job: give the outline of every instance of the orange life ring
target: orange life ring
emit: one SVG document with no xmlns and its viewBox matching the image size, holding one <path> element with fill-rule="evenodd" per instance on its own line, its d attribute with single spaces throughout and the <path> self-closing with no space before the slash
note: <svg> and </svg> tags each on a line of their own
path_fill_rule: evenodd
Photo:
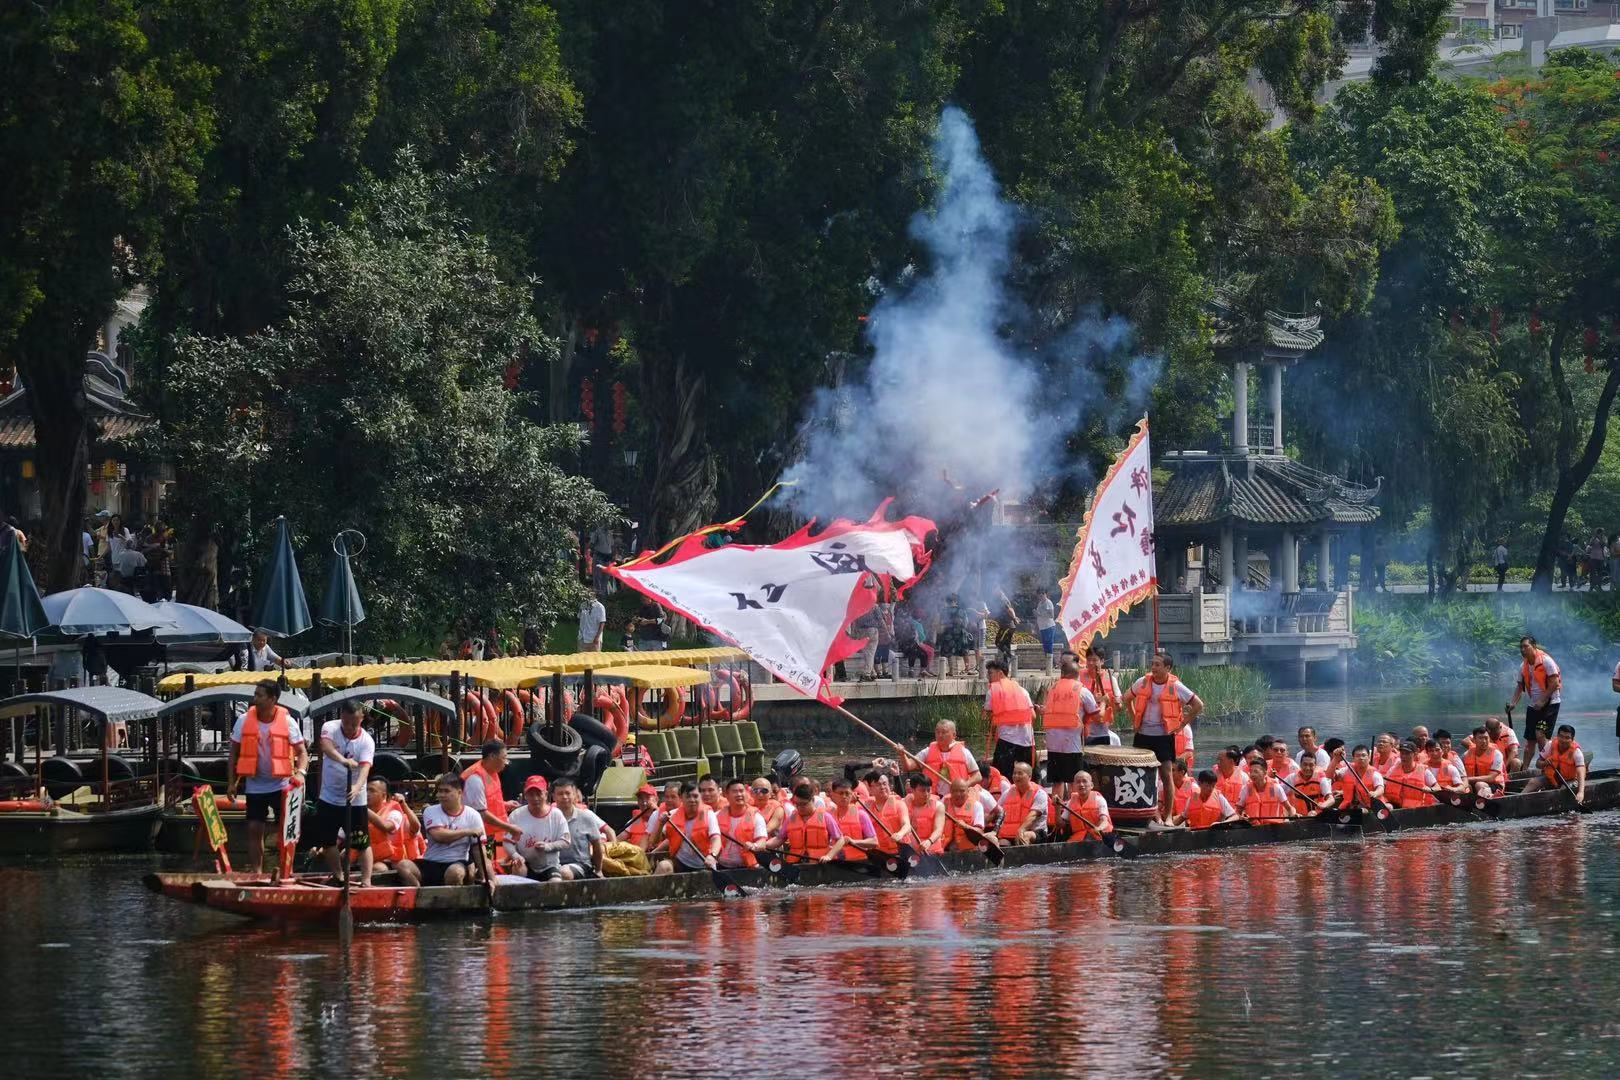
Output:
<svg viewBox="0 0 1620 1080">
<path fill-rule="evenodd" d="M 623 706 L 609 690 L 598 690 L 595 700 L 595 705 L 598 710 L 607 714 L 608 722 L 615 732 L 616 740 L 613 751 L 616 755 L 624 744 L 629 732 L 628 714 Z"/>
<path fill-rule="evenodd" d="M 638 711 L 638 719 L 641 726 L 656 729 L 667 729 L 679 726 L 685 716 L 685 697 L 677 688 L 667 688 L 662 691 L 663 697 L 663 711 L 656 717 Z"/>
<path fill-rule="evenodd" d="M 502 712 L 510 711 L 512 718 L 510 731 L 512 736 L 506 739 L 509 745 L 516 743 L 520 735 L 527 728 L 527 714 L 523 703 L 516 692 L 509 689 L 503 692 L 502 697 L 503 707 Z"/>
<path fill-rule="evenodd" d="M 414 739 L 415 733 L 414 722 L 407 709 L 397 701 L 392 699 L 380 699 L 374 702 L 375 706 L 395 718 L 396 724 L 392 742 L 395 747 L 408 747 Z"/>
</svg>

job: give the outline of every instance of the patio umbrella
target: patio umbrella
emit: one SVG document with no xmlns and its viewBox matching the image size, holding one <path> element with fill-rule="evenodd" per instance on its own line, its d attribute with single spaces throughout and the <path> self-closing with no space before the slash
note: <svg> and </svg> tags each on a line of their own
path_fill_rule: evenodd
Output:
<svg viewBox="0 0 1620 1080">
<path fill-rule="evenodd" d="M 39 592 L 14 533 L 0 555 L 0 635 L 21 639 L 31 639 L 53 624 L 45 611 Z M 20 692 L 20 647 L 14 651 L 12 692 Z"/>
<path fill-rule="evenodd" d="M 130 594 L 92 587 L 84 587 L 48 595 L 43 599 L 42 606 L 47 619 L 66 637 L 130 633 L 149 629 L 172 628 L 177 624 L 174 617 Z"/>
<path fill-rule="evenodd" d="M 244 644 L 251 641 L 252 633 L 248 628 L 222 614 L 203 607 L 164 600 L 151 605 L 174 620 L 174 627 L 156 629 L 154 637 L 160 644 Z"/>
<path fill-rule="evenodd" d="M 345 530 L 333 539 L 334 558 L 319 617 L 321 623 L 331 626 L 342 626 L 345 630 L 345 657 L 352 653 L 352 628 L 365 620 L 366 616 L 352 571 L 351 558 L 364 550 L 364 536 L 353 530 Z M 351 553 L 351 537 L 358 538 L 358 543 Z"/>
<path fill-rule="evenodd" d="M 260 577 L 251 622 L 252 626 L 279 637 L 293 637 L 313 626 L 293 551 L 289 524 L 283 516 L 275 521 L 276 535 L 270 559 Z"/>
</svg>

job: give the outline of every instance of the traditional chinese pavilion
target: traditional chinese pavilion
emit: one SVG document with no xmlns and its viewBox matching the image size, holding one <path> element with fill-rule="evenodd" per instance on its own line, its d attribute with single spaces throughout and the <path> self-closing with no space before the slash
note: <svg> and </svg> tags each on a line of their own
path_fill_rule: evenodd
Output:
<svg viewBox="0 0 1620 1080">
<path fill-rule="evenodd" d="M 1292 317 L 1268 311 L 1259 332 L 1240 332 L 1223 297 L 1212 304 L 1218 353 L 1231 363 L 1233 408 L 1229 441 L 1220 449 L 1171 451 L 1159 463 L 1170 476 L 1155 490 L 1155 528 L 1160 586 L 1159 639 L 1183 665 L 1198 666 L 1237 662 L 1264 665 L 1283 684 L 1303 683 L 1308 668 L 1327 664 L 1319 674 L 1339 677 L 1356 642 L 1351 630 L 1350 551 L 1360 545 L 1360 531 L 1378 519 L 1377 486 L 1362 486 L 1295 461 L 1284 452 L 1283 372 L 1324 340 L 1317 316 Z M 1139 609 L 1120 623 L 1109 640 L 1111 646 L 1152 640 L 1147 611 Z"/>
</svg>

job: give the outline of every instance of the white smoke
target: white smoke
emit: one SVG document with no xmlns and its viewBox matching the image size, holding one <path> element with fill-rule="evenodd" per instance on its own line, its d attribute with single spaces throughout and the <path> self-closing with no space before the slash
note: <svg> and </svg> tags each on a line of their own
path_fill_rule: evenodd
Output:
<svg viewBox="0 0 1620 1080">
<path fill-rule="evenodd" d="M 784 476 L 796 484 L 784 498 L 805 516 L 865 515 L 884 497 L 896 496 L 902 509 L 947 517 L 994 489 L 1007 498 L 1021 498 L 1064 475 L 1088 480 L 1085 462 L 1071 462 L 1064 443 L 1082 425 L 1099 417 L 1115 429 L 1125 429 L 1142 410 L 1162 364 L 1155 358 L 1126 356 L 1123 381 L 1117 376 L 1123 355 L 1132 345 L 1132 329 L 1122 317 L 1087 317 L 1044 339 L 1039 349 L 1027 343 L 1041 315 L 1029 312 L 1008 287 L 1022 211 L 1003 198 L 968 116 L 954 106 L 943 111 L 931 154 L 940 185 L 934 206 L 914 216 L 909 230 L 928 255 L 924 267 L 882 294 L 872 311 L 867 332 L 871 361 L 846 383 L 817 392 L 800 432 L 803 454 Z M 1107 363 L 1124 392 L 1109 396 Z M 996 573 L 994 583 L 1012 585 L 1010 573 Z M 968 538 L 963 547 L 985 547 Z"/>
</svg>

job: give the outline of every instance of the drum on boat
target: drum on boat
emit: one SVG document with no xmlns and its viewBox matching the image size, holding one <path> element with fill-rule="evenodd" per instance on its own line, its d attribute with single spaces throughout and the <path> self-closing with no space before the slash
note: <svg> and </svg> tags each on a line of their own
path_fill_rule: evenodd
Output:
<svg viewBox="0 0 1620 1080">
<path fill-rule="evenodd" d="M 1082 749 L 1084 767 L 1092 775 L 1095 787 L 1108 804 L 1110 816 L 1118 822 L 1148 821 L 1154 817 L 1159 800 L 1159 764 L 1153 751 L 1141 748 L 1117 746 L 1093 746 Z"/>
</svg>

